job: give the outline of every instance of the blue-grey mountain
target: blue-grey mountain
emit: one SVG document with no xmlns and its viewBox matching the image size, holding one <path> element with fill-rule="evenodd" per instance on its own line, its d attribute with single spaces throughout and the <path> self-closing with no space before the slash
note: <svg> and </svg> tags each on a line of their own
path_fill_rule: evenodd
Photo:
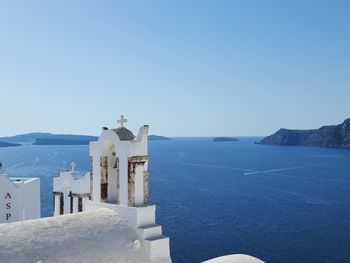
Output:
<svg viewBox="0 0 350 263">
<path fill-rule="evenodd" d="M 318 129 L 306 130 L 300 130 L 282 129 L 258 142 L 258 144 L 277 145 L 305 146 L 325 147 L 336 148 L 346 148 L 350 149 L 350 118 L 344 121 L 343 123 L 338 125 L 324 126 Z"/>
<path fill-rule="evenodd" d="M 48 139 L 63 140 L 67 140 L 88 141 L 92 141 L 97 140 L 98 137 L 94 136 L 82 135 L 62 134 L 56 134 L 46 133 L 36 132 L 34 133 L 29 133 L 6 137 L 0 137 L 0 141 L 9 142 L 20 142 L 18 143 L 25 142 L 30 143 L 30 142 L 34 143 L 37 139 Z"/>
<path fill-rule="evenodd" d="M 21 144 L 10 144 L 13 143 L 31 143 L 35 145 L 88 145 L 90 141 L 95 141 L 99 138 L 95 136 L 85 135 L 61 134 L 42 133 L 40 132 L 31 133 L 23 134 L 12 136 L 4 137 L 0 137 L 0 147 L 18 146 Z M 158 135 L 149 135 L 149 140 L 170 140 L 170 138 Z"/>
</svg>

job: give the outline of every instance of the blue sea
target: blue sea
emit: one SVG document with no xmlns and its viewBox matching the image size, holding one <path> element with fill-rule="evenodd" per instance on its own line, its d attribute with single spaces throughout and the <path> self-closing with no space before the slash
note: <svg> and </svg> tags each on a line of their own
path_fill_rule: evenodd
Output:
<svg viewBox="0 0 350 263">
<path fill-rule="evenodd" d="M 157 222 L 163 226 L 164 233 L 171 238 L 171 255 L 174 263 L 200 262 L 207 259 L 227 254 L 238 253 L 250 254 L 268 262 L 299 263 L 324 262 L 341 263 L 350 262 L 350 150 L 332 149 L 308 147 L 288 147 L 257 145 L 253 143 L 260 138 L 242 138 L 237 142 L 212 142 L 211 138 L 175 138 L 169 141 L 149 141 L 150 165 L 150 202 L 157 205 Z M 88 146 L 27 146 L 0 149 L 0 159 L 4 164 L 2 171 L 14 176 L 36 176 L 41 178 L 42 216 L 52 216 L 52 177 L 58 176 L 60 171 L 67 169 L 73 160 L 78 164 L 77 169 L 85 173 L 89 168 Z"/>
</svg>

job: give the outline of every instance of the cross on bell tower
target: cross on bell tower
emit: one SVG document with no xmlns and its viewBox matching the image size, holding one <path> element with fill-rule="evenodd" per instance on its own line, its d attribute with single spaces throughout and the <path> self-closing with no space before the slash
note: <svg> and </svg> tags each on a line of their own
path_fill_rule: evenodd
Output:
<svg viewBox="0 0 350 263">
<path fill-rule="evenodd" d="M 74 161 L 70 164 L 71 166 L 71 171 L 74 172 L 76 167 L 76 163 Z"/>
<path fill-rule="evenodd" d="M 116 122 L 120 123 L 120 127 L 124 127 L 124 125 L 127 121 L 128 120 L 124 118 L 124 115 L 121 115 L 120 118 L 121 119 Z"/>
</svg>

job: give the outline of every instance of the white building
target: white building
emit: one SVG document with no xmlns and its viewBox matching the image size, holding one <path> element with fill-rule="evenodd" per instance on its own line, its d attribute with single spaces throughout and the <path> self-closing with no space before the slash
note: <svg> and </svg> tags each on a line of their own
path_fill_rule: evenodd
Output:
<svg viewBox="0 0 350 263">
<path fill-rule="evenodd" d="M 55 215 L 59 215 L 81 211 L 95 211 L 100 208 L 108 208 L 117 212 L 138 235 L 150 258 L 156 260 L 161 259 L 161 262 L 171 262 L 169 244 L 169 238 L 162 234 L 162 227 L 155 222 L 155 216 L 156 206 L 148 203 L 148 126 L 145 125 L 141 127 L 137 136 L 134 136 L 132 132 L 123 126 L 126 120 L 122 114 L 119 128 L 111 129 L 104 127 L 98 141 L 94 141 L 90 143 L 90 175 L 87 174 L 83 177 L 75 171 L 73 166 L 71 171 L 63 172 L 59 178 L 54 178 Z M 81 201 L 83 205 L 79 205 Z"/>
<path fill-rule="evenodd" d="M 54 205 L 54 216 L 56 216 L 70 213 L 81 212 L 85 210 L 86 204 L 89 199 L 90 193 L 90 173 L 83 175 L 79 172 L 75 170 L 76 164 L 73 162 L 71 165 L 71 169 L 60 173 L 60 177 L 54 179 L 53 183 Z"/>
<path fill-rule="evenodd" d="M 0 223 L 9 223 L 23 220 L 40 218 L 40 178 L 23 178 L 9 177 L 5 174 L 0 174 Z"/>
<path fill-rule="evenodd" d="M 151 259 L 162 259 L 163 262 L 170 262 L 169 238 L 162 234 L 162 227 L 155 222 L 155 216 L 156 206 L 148 203 L 148 129 L 148 125 L 142 126 L 135 137 L 131 131 L 124 127 L 126 120 L 123 115 L 119 121 L 121 127 L 113 129 L 103 128 L 101 135 L 97 141 L 90 143 L 91 181 L 91 202 L 88 202 L 88 209 L 91 210 L 101 207 L 107 207 L 118 212 L 138 234 L 148 250 L 149 255 Z"/>
</svg>

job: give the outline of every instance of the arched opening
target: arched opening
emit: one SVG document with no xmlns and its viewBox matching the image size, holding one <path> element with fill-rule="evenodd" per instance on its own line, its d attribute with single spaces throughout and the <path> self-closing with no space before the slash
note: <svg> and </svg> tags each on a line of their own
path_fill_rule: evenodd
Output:
<svg viewBox="0 0 350 263">
<path fill-rule="evenodd" d="M 100 158 L 100 198 L 101 202 L 106 202 L 116 204 L 120 204 L 119 186 L 120 182 L 119 175 L 119 160 L 117 156 L 117 148 L 115 144 L 110 141 L 104 141 L 103 146 Z"/>
<path fill-rule="evenodd" d="M 119 204 L 119 160 L 117 157 L 116 148 L 114 144 L 111 144 L 108 150 L 108 191 L 108 195 L 107 199 L 109 203 Z"/>
</svg>

